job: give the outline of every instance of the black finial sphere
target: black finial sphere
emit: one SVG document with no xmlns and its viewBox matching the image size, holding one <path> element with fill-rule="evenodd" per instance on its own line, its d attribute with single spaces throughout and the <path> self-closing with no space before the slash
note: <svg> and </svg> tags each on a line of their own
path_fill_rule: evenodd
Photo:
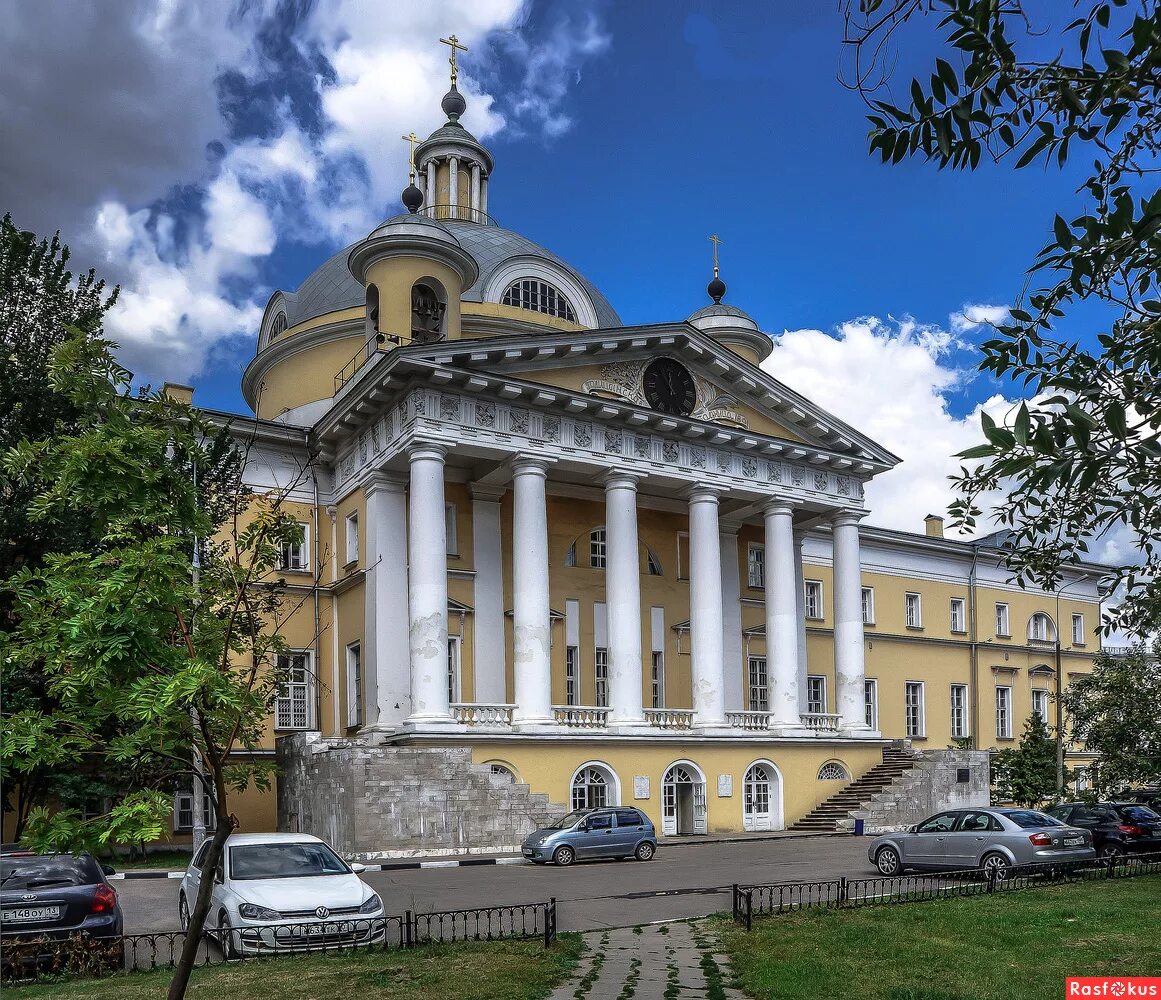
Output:
<svg viewBox="0 0 1161 1000">
<path fill-rule="evenodd" d="M 719 277 L 715 276 L 707 286 L 707 291 L 709 295 L 713 300 L 715 304 L 719 304 L 726 293 L 726 285 Z"/>
<path fill-rule="evenodd" d="M 412 182 L 404 190 L 401 196 L 402 203 L 410 213 L 415 214 L 422 205 L 424 200 L 422 191 Z"/>
<path fill-rule="evenodd" d="M 466 109 L 466 100 L 459 92 L 454 83 L 453 83 L 450 90 L 444 96 L 441 103 L 442 109 L 451 121 L 457 121 Z"/>
</svg>

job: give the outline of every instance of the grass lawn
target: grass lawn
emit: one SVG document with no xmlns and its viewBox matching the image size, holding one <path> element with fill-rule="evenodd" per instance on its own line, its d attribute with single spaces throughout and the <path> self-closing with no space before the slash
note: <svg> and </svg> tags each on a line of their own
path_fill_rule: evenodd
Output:
<svg viewBox="0 0 1161 1000">
<path fill-rule="evenodd" d="M 326 956 L 291 956 L 194 970 L 187 995 L 192 1000 L 331 1000 L 335 998 L 390 998 L 396 1000 L 537 1000 L 544 997 L 572 971 L 583 948 L 578 935 L 562 935 L 552 950 L 537 942 L 467 943 L 429 946 L 403 951 L 349 953 Z M 3 989 L 5 1000 L 153 1000 L 164 997 L 171 975 L 167 969 L 104 978 L 66 981 Z"/>
<path fill-rule="evenodd" d="M 1161 975 L 1161 878 L 1139 877 L 1120 881 L 1055 885 L 1007 894 L 840 911 L 808 911 L 756 919 L 751 934 L 726 922 L 722 936 L 741 987 L 755 997 L 785 1000 L 833 998 L 869 1000 L 1060 1000 L 1066 975 Z"/>
</svg>

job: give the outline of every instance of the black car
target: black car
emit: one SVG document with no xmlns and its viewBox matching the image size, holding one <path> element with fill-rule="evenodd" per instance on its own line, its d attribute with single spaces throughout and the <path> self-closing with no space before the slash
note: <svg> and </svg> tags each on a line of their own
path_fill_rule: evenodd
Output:
<svg viewBox="0 0 1161 1000">
<path fill-rule="evenodd" d="M 1144 805 L 1134 802 L 1106 802 L 1091 803 L 1066 803 L 1054 806 L 1046 811 L 1052 816 L 1070 825 L 1086 829 L 1092 833 L 1093 843 L 1099 857 L 1107 859 L 1134 853 L 1161 853 L 1161 815 Z"/>
<path fill-rule="evenodd" d="M 1144 805 L 1161 814 L 1161 787 L 1148 787 L 1130 791 L 1124 794 L 1123 799 Z"/>
<path fill-rule="evenodd" d="M 67 855 L 40 855 L 15 853 L 0 855 L 0 943 L 3 947 L 2 970 L 6 977 L 37 970 L 85 967 L 86 972 L 122 966 L 123 917 L 117 893 L 106 877 L 114 872 L 87 854 Z"/>
</svg>

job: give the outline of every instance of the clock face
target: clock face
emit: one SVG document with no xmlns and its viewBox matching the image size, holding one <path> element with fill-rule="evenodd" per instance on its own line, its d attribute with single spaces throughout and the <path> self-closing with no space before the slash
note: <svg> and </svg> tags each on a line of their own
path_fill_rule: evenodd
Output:
<svg viewBox="0 0 1161 1000">
<path fill-rule="evenodd" d="M 644 372 L 642 385 L 647 402 L 653 408 L 667 413 L 684 416 L 692 412 L 696 399 L 696 391 L 693 378 L 685 367 L 672 358 L 662 357 L 650 362 Z"/>
</svg>

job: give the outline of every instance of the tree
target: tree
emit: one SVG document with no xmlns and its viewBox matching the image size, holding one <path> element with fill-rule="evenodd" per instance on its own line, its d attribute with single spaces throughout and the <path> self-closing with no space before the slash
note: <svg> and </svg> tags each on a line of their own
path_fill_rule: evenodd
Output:
<svg viewBox="0 0 1161 1000">
<path fill-rule="evenodd" d="M 21 613 L 8 655 L 17 667 L 43 670 L 54 708 L 47 713 L 31 707 L 7 718 L 2 748 L 18 772 L 96 759 L 130 774 L 129 789 L 101 815 L 84 820 L 76 811 L 38 808 L 29 817 L 26 842 L 38 850 L 67 850 L 158 838 L 167 826 L 173 783 L 192 781 L 195 758 L 208 783 L 217 825 L 204 866 L 214 871 L 235 821 L 231 811 L 232 794 L 252 784 L 268 788 L 274 764 L 246 753 L 261 746 L 274 699 L 285 676 L 280 624 L 296 609 L 284 606 L 285 588 L 277 572 L 283 546 L 301 541 L 301 528 L 283 508 L 286 497 L 302 480 L 260 495 L 247 490 L 242 475 L 247 457 L 228 428 L 216 427 L 195 411 L 155 392 L 129 393 L 130 375 L 115 362 L 110 343 L 93 339 L 72 339 L 60 345 L 50 365 L 53 389 L 66 395 L 82 416 L 74 432 L 19 443 L 4 456 L 5 473 L 24 484 L 37 477 L 44 484 L 29 506 L 33 522 L 54 518 L 70 504 L 87 508 L 100 537 L 97 547 L 48 554 L 41 567 L 21 569 L 9 584 Z M 174 1000 L 183 996 L 209 906 L 212 879 L 205 879 L 193 906 L 183 951 L 169 992 Z"/>
<path fill-rule="evenodd" d="M 1013 801 L 1020 805 L 1031 807 L 1059 796 L 1063 790 L 1057 783 L 1056 739 L 1040 715 L 1034 712 L 1027 719 L 1018 746 L 1006 748 L 997 752 L 992 759 L 992 783 L 995 796 L 1002 801 Z M 1067 769 L 1064 781 L 1070 780 Z"/>
<path fill-rule="evenodd" d="M 1160 642 L 1149 652 L 1144 645 L 1134 646 L 1126 656 L 1099 655 L 1092 673 L 1075 679 L 1063 695 L 1063 704 L 1071 719 L 1071 737 L 1083 743 L 1087 750 L 1099 756 L 1101 786 L 1108 789 L 1161 780 L 1161 649 Z"/>
<path fill-rule="evenodd" d="M 1074 158 L 1093 165 L 1078 191 L 1083 207 L 1054 216 L 1050 238 L 1029 270 L 1044 285 L 1016 303 L 1010 317 L 983 346 L 982 371 L 1013 380 L 1032 396 L 1001 424 L 982 417 L 985 443 L 966 451 L 951 512 L 955 525 L 975 528 L 985 494 L 1000 489 L 1007 495 L 997 517 L 1008 531 L 1007 560 L 1018 580 L 1056 588 L 1067 565 L 1084 557 L 1095 537 L 1127 525 L 1140 545 L 1140 559 L 1127 559 L 1109 572 L 1105 585 L 1118 591 L 1118 603 L 1104 616 L 1103 627 L 1147 636 L 1161 630 L 1161 240 L 1161 192 L 1155 181 L 1161 120 L 1161 4 L 1155 0 L 1079 0 L 1073 5 L 1043 5 L 1032 15 L 1021 0 L 848 0 L 844 81 L 869 102 L 870 150 L 892 165 L 917 156 L 944 168 L 974 170 L 984 161 L 1060 168 Z M 923 23 L 936 11 L 948 58 L 937 57 L 929 80 L 913 79 L 902 107 L 888 93 L 896 40 L 903 29 Z M 1112 320 L 1094 352 L 1055 331 L 1074 306 L 1085 300 L 1101 304 Z M 1043 15 L 1069 18 L 1063 28 L 1033 20 Z"/>
</svg>

